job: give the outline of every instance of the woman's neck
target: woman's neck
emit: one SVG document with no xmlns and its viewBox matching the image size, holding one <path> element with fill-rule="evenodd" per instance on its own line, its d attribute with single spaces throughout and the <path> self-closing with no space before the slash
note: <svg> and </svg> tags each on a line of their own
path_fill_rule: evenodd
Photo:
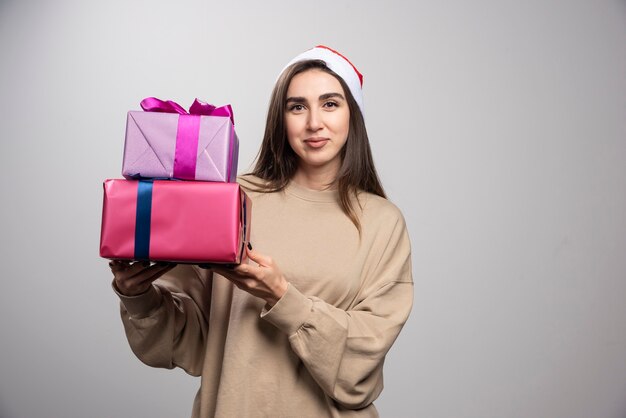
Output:
<svg viewBox="0 0 626 418">
<path fill-rule="evenodd" d="M 336 187 L 332 183 L 335 181 L 338 170 L 334 167 L 305 167 L 301 165 L 298 168 L 292 180 L 299 185 L 312 190 L 327 190 Z"/>
</svg>

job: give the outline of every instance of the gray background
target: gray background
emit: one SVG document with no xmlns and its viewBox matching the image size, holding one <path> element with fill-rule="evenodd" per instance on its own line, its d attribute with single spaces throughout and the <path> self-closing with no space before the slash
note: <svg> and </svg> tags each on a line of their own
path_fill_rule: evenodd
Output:
<svg viewBox="0 0 626 418">
<path fill-rule="evenodd" d="M 98 257 L 102 180 L 120 175 L 126 113 L 147 96 L 170 98 L 188 107 L 194 97 L 234 107 L 241 144 L 240 173 L 248 169 L 260 144 L 270 90 L 280 68 L 296 54 L 321 42 L 346 53 L 365 75 L 366 120 L 377 165 L 390 197 L 404 212 L 412 239 L 416 300 L 411 317 L 386 364 L 386 388 L 377 404 L 383 417 L 504 417 L 623 418 L 626 414 L 626 6 L 623 0 L 496 1 L 492 0 L 431 2 L 333 1 L 302 2 L 254 1 L 51 1 L 5 0 L 0 2 L 1 234 L 2 288 L 0 292 L 0 417 L 187 417 L 199 381 L 180 371 L 153 370 L 137 361 L 126 344 L 106 262 Z"/>
</svg>

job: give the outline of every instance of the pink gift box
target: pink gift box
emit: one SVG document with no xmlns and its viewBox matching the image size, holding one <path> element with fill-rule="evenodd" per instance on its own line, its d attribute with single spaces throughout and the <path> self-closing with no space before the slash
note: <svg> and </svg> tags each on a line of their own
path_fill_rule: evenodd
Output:
<svg viewBox="0 0 626 418">
<path fill-rule="evenodd" d="M 100 257 L 113 259 L 168 261 L 183 263 L 240 263 L 244 254 L 250 231 L 251 202 L 237 183 L 195 182 L 160 180 L 146 181 L 114 179 L 104 181 L 104 196 L 100 248 Z"/>
<path fill-rule="evenodd" d="M 122 173 L 126 179 L 149 178 L 193 180 L 224 182 L 234 182 L 237 174 L 238 156 L 238 140 L 231 118 L 223 116 L 207 116 L 172 113 L 129 111 L 127 115 L 127 121 Z"/>
</svg>

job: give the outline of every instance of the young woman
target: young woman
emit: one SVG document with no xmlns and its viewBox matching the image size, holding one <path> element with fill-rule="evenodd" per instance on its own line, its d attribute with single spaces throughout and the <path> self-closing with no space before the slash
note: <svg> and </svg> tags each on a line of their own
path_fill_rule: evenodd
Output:
<svg viewBox="0 0 626 418">
<path fill-rule="evenodd" d="M 386 199 L 374 167 L 364 122 L 360 72 L 343 56 L 321 45 L 298 56 L 283 70 L 272 93 L 264 138 L 253 174 L 240 177 L 239 182 L 253 201 L 252 247 L 247 250 L 250 261 L 231 269 L 215 266 L 210 271 L 196 266 L 144 266 L 140 263 L 111 262 L 115 289 L 121 300 L 122 319 L 132 351 L 147 365 L 166 368 L 181 367 L 193 376 L 201 376 L 201 385 L 193 405 L 193 417 L 378 417 L 373 402 L 383 389 L 382 369 L 385 356 L 398 335 L 411 310 L 413 294 L 409 237 L 400 211 Z"/>
</svg>

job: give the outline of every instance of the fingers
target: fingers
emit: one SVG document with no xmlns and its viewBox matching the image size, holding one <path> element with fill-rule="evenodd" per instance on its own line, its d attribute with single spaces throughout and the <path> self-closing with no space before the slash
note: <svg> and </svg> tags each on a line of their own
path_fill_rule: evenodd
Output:
<svg viewBox="0 0 626 418">
<path fill-rule="evenodd" d="M 114 279 L 116 287 L 121 293 L 128 296 L 137 295 L 146 291 L 154 281 L 175 267 L 176 265 L 172 263 L 158 263 L 151 266 L 147 263 L 138 262 L 132 263 L 125 261 L 114 261 L 109 264 L 114 275 Z"/>
<path fill-rule="evenodd" d="M 198 268 L 199 267 L 206 270 L 211 270 L 215 267 L 212 264 L 208 263 L 200 263 L 202 264 L 198 264 Z"/>
<path fill-rule="evenodd" d="M 155 270 L 163 268 L 166 264 L 161 263 L 157 263 L 152 265 L 147 261 L 140 262 L 135 262 L 129 265 L 128 267 L 124 272 L 125 276 L 129 278 L 132 277 L 139 276 L 145 273 L 147 274 Z"/>
<path fill-rule="evenodd" d="M 164 274 L 173 269 L 176 266 L 172 264 L 168 264 L 163 266 L 155 265 L 147 269 L 146 270 L 146 274 L 138 275 L 134 276 L 131 280 L 136 280 L 138 285 L 145 285 L 150 284 Z"/>
<path fill-rule="evenodd" d="M 261 262 L 268 259 L 271 266 L 265 266 L 261 265 L 257 266 L 250 264 L 242 264 L 232 269 L 221 266 L 214 267 L 214 271 L 229 280 L 238 288 L 264 300 L 272 306 L 284 295 L 287 289 L 288 283 L 285 278 L 271 261 L 268 257 L 257 257 L 255 258 Z"/>
<path fill-rule="evenodd" d="M 150 266 L 150 262 L 146 261 L 141 262 L 137 261 L 133 262 L 128 260 L 112 260 L 109 262 L 109 266 L 114 274 L 121 273 L 127 276 L 131 276 L 137 273 L 142 271 Z"/>
<path fill-rule="evenodd" d="M 246 252 L 249 258 L 261 266 L 271 266 L 273 262 L 271 258 L 271 257 L 258 253 L 257 251 L 252 249 L 251 246 L 247 246 L 249 247 L 246 247 Z"/>
<path fill-rule="evenodd" d="M 113 273 L 127 269 L 130 265 L 130 261 L 124 260 L 112 260 L 110 261 L 109 262 L 109 266 L 111 269 Z"/>
<path fill-rule="evenodd" d="M 160 262 L 150 265 L 150 261 L 137 261 L 133 262 L 126 260 L 111 260 L 109 263 L 110 268 L 116 277 L 120 277 L 129 278 L 134 276 L 143 274 L 144 271 L 149 271 L 158 267 L 162 267 L 172 264 Z"/>
<path fill-rule="evenodd" d="M 233 268 L 229 268 L 221 265 L 213 265 L 213 271 L 227 278 L 237 280 L 241 280 L 250 277 L 251 273 L 249 268 L 250 266 L 246 264 L 242 264 Z"/>
<path fill-rule="evenodd" d="M 264 274 L 260 267 L 247 264 L 241 264 L 233 268 L 230 268 L 222 266 L 214 266 L 213 271 L 218 274 L 226 278 L 232 282 L 238 287 L 245 290 L 258 287 L 258 286 L 263 280 Z"/>
<path fill-rule="evenodd" d="M 224 277 L 234 284 L 237 288 L 247 291 L 258 287 L 259 279 L 253 274 L 249 268 L 254 266 L 244 265 L 240 265 L 234 268 L 229 268 L 222 266 L 215 266 L 213 270 L 216 273 Z"/>
</svg>

